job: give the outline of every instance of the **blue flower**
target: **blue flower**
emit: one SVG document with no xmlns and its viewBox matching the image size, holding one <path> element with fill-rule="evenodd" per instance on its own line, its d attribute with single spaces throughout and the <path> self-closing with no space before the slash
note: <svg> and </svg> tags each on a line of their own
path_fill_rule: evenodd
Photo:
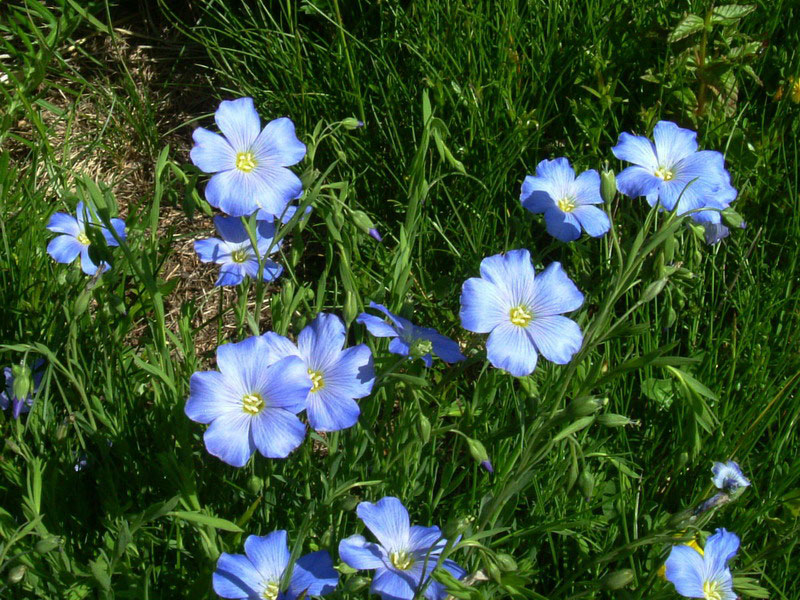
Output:
<svg viewBox="0 0 800 600">
<path fill-rule="evenodd" d="M 543 160 L 537 166 L 535 175 L 526 177 L 522 185 L 520 199 L 522 206 L 534 214 L 543 213 L 548 233 L 561 241 L 569 242 L 580 238 L 582 227 L 591 237 L 600 237 L 610 229 L 610 220 L 604 211 L 592 205 L 604 203 L 600 194 L 600 177 L 597 171 L 589 170 L 582 173 L 576 178 L 574 170 L 566 158 L 558 158 L 554 160 Z"/>
<path fill-rule="evenodd" d="M 222 101 L 215 114 L 215 120 L 223 136 L 198 127 L 193 133 L 194 146 L 189 154 L 193 162 L 203 172 L 214 173 L 207 185 L 205 195 L 209 203 L 231 216 L 247 216 L 260 209 L 274 215 L 281 215 L 289 202 L 302 194 L 302 182 L 288 167 L 302 160 L 306 152 L 306 146 L 296 138 L 294 123 L 285 117 L 270 121 L 262 130 L 259 116 L 254 107 L 252 98 L 242 98 L 232 101 Z"/>
<path fill-rule="evenodd" d="M 701 223 L 721 223 L 721 217 L 719 211 L 727 207 L 736 198 L 737 192 L 730 184 L 730 176 L 724 167 L 724 156 L 717 151 L 697 151 L 696 132 L 678 127 L 674 122 L 662 121 L 655 125 L 653 134 L 654 142 L 644 137 L 621 132 L 617 145 L 611 150 L 618 159 L 630 162 L 636 165 L 624 169 L 616 178 L 618 191 L 630 197 L 645 196 L 651 207 L 659 203 L 667 210 L 672 211 L 678 203 L 678 215 L 699 209 L 709 209 L 691 214 L 694 220 Z"/>
<path fill-rule="evenodd" d="M 410 526 L 408 512 L 398 498 L 386 497 L 376 503 L 362 502 L 357 506 L 357 514 L 380 543 L 370 543 L 362 535 L 353 535 L 341 541 L 339 545 L 340 558 L 353 569 L 376 569 L 370 590 L 385 600 L 413 600 L 416 591 L 430 579 L 430 575 L 447 543 L 438 527 Z M 431 579 L 425 591 L 425 598 L 432 600 L 442 600 L 447 594 L 443 585 Z M 462 578 L 467 572 L 451 559 L 444 559 L 440 565 L 458 579 Z"/>
<path fill-rule="evenodd" d="M 724 463 L 720 462 L 715 462 L 712 468 L 712 481 L 717 488 L 727 492 L 733 492 L 742 487 L 747 487 L 751 485 L 750 481 L 744 476 L 738 464 L 733 461 L 728 461 Z"/>
<path fill-rule="evenodd" d="M 216 216 L 213 222 L 222 239 L 213 238 L 197 240 L 194 245 L 195 250 L 202 262 L 213 262 L 222 265 L 215 286 L 231 286 L 240 284 L 245 276 L 257 278 L 259 269 L 258 258 L 252 246 L 247 230 L 239 218 Z M 264 260 L 263 277 L 264 281 L 271 281 L 277 278 L 283 270 L 282 266 L 271 260 L 265 258 L 270 248 L 275 252 L 280 244 L 272 244 L 276 229 L 273 223 L 265 221 L 257 221 L 256 238 L 259 253 Z"/>
<path fill-rule="evenodd" d="M 241 342 L 222 345 L 217 350 L 217 371 L 195 372 L 190 379 L 190 394 L 185 406 L 185 414 L 195 422 L 210 424 L 203 437 L 207 451 L 232 466 L 241 467 L 247 463 L 255 449 L 268 458 L 284 458 L 304 440 L 305 426 L 295 415 L 306 408 L 306 398 L 311 387 L 306 368 L 301 359 L 292 356 L 267 365 L 263 359 L 269 349 L 265 340 L 260 337 L 251 337 Z"/>
<path fill-rule="evenodd" d="M 737 595 L 733 590 L 733 579 L 727 563 L 736 555 L 740 541 L 737 535 L 720 528 L 707 541 L 702 555 L 690 546 L 682 545 L 673 546 L 666 562 L 666 579 L 673 583 L 678 593 L 687 598 L 703 598 L 707 600 L 736 600 Z"/>
<path fill-rule="evenodd" d="M 406 319 L 392 313 L 382 305 L 370 301 L 370 307 L 381 311 L 391 320 L 392 325 L 382 319 L 366 313 L 360 314 L 355 321 L 364 324 L 372 335 L 378 337 L 390 337 L 394 338 L 389 345 L 389 351 L 395 354 L 422 358 L 427 368 L 432 365 L 432 352 L 444 361 L 450 363 L 462 361 L 466 358 L 460 351 L 457 343 L 451 339 L 438 333 L 435 329 L 416 326 Z"/>
<path fill-rule="evenodd" d="M 317 431 L 335 431 L 351 427 L 356 423 L 361 411 L 355 400 L 370 395 L 375 379 L 372 353 L 364 343 L 343 350 L 346 339 L 345 327 L 340 318 L 334 314 L 321 313 L 299 333 L 297 346 L 284 337 L 272 332 L 263 335 L 269 354 L 263 360 L 273 362 L 288 356 L 299 356 L 305 364 L 311 383 L 311 388 L 306 399 L 309 424 Z"/>
<path fill-rule="evenodd" d="M 12 369 L 8 367 L 3 369 L 5 383 L 4 387 L 0 393 L 0 410 L 6 410 L 10 405 L 12 408 L 12 414 L 13 418 L 18 419 L 22 413 L 28 413 L 33 403 L 33 395 L 37 392 L 44 374 L 44 369 L 45 363 L 43 359 L 37 359 L 33 366 L 32 379 L 32 389 L 22 398 L 16 396 L 14 389 L 14 377 Z M 28 369 L 25 365 L 23 368 Z"/>
<path fill-rule="evenodd" d="M 487 343 L 487 356 L 492 365 L 505 370 L 517 377 L 528 375 L 535 369 L 539 352 L 553 363 L 566 364 L 581 347 L 583 339 L 579 326 L 570 319 L 560 315 L 577 309 L 582 305 L 584 297 L 557 261 L 552 263 L 536 278 L 528 249 L 519 249 L 485 258 L 480 265 L 481 278 L 469 278 L 462 286 L 460 315 L 463 328 L 470 331 L 490 334 Z"/>
<path fill-rule="evenodd" d="M 90 240 L 86 233 L 87 217 L 89 226 L 98 228 L 104 237 L 108 246 L 118 246 L 118 243 L 107 229 L 103 227 L 90 207 L 79 201 L 76 208 L 76 217 L 60 212 L 53 214 L 48 223 L 47 230 L 63 234 L 56 237 L 48 244 L 47 251 L 56 262 L 66 264 L 72 263 L 80 254 L 82 271 L 88 275 L 94 275 L 99 268 L 92 260 L 89 254 Z M 126 237 L 125 224 L 121 219 L 113 218 L 111 222 L 118 236 L 124 241 Z M 104 270 L 110 270 L 111 266 L 106 262 L 101 263 Z"/>
<path fill-rule="evenodd" d="M 299 558 L 294 564 L 287 590 L 282 592 L 280 588 L 281 581 L 290 559 L 290 554 L 287 543 L 287 531 L 277 530 L 265 536 L 250 535 L 245 541 L 245 555 L 222 553 L 218 560 L 216 569 L 212 577 L 214 591 L 221 597 L 231 599 L 266 600 L 294 600 L 304 595 L 308 597 L 325 595 L 333 592 L 338 584 L 338 573 L 333 567 L 333 561 L 327 551 L 318 551 Z"/>
</svg>

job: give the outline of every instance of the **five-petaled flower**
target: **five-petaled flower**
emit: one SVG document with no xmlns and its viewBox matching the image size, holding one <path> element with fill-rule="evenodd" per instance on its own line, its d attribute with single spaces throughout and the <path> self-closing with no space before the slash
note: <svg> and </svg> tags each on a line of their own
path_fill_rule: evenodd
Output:
<svg viewBox="0 0 800 600">
<path fill-rule="evenodd" d="M 63 234 L 56 237 L 47 245 L 47 252 L 57 263 L 70 264 L 80 255 L 82 271 L 88 275 L 95 275 L 99 267 L 91 259 L 89 252 L 91 241 L 86 232 L 87 225 L 91 227 L 96 227 L 102 234 L 108 246 L 118 246 L 118 243 L 109 230 L 100 224 L 91 207 L 79 201 L 76 210 L 76 217 L 60 212 L 54 213 L 48 222 L 47 229 L 51 231 Z M 126 237 L 125 223 L 121 219 L 112 218 L 111 223 L 119 238 L 124 241 Z M 108 270 L 112 267 L 105 262 L 100 263 L 104 270 Z"/>
<path fill-rule="evenodd" d="M 321 313 L 299 333 L 296 347 L 290 340 L 273 332 L 262 335 L 270 352 L 263 360 L 273 362 L 288 356 L 299 356 L 305 364 L 312 385 L 307 397 L 307 414 L 310 425 L 317 431 L 335 431 L 351 427 L 356 423 L 361 411 L 355 400 L 370 395 L 375 379 L 371 349 L 364 344 L 344 349 L 346 334 L 344 324 L 337 315 Z"/>
<path fill-rule="evenodd" d="M 666 562 L 666 577 L 675 587 L 678 593 L 687 598 L 701 598 L 707 600 L 736 600 L 737 596 L 733 589 L 733 579 L 727 563 L 737 554 L 740 541 L 737 535 L 721 528 L 707 539 L 703 555 L 687 545 L 674 545 Z"/>
<path fill-rule="evenodd" d="M 352 535 L 339 543 L 339 553 L 342 560 L 354 569 L 377 569 L 372 581 L 371 591 L 386 600 L 412 600 L 419 589 L 427 584 L 424 595 L 429 600 L 442 600 L 447 594 L 443 585 L 431 579 L 430 575 L 446 545 L 446 541 L 438 527 L 410 526 L 409 513 L 398 498 L 386 497 L 376 503 L 362 502 L 357 506 L 357 514 L 378 540 L 378 544 L 368 542 L 362 535 Z M 462 578 L 466 573 L 458 564 L 449 559 L 444 559 L 440 565 L 458 579 Z"/>
<path fill-rule="evenodd" d="M 338 573 L 333 567 L 333 561 L 327 551 L 318 551 L 299 558 L 293 566 L 287 589 L 281 591 L 281 583 L 290 559 L 290 554 L 287 543 L 287 531 L 277 530 L 265 536 L 250 535 L 245 541 L 245 555 L 222 553 L 218 560 L 216 569 L 212 577 L 214 591 L 221 597 L 230 599 L 267 600 L 294 600 L 301 597 L 312 597 L 325 595 L 334 591 L 338 583 Z"/>
<path fill-rule="evenodd" d="M 733 492 L 742 487 L 747 487 L 751 485 L 750 481 L 744 476 L 739 465 L 734 461 L 728 461 L 724 463 L 720 462 L 715 462 L 712 468 L 712 480 L 715 486 L 719 489 L 728 492 Z"/>
<path fill-rule="evenodd" d="M 391 325 L 381 318 L 362 312 L 355 321 L 365 325 L 370 333 L 376 337 L 389 337 L 393 338 L 388 347 L 390 352 L 403 356 L 409 356 L 422 359 L 427 367 L 432 366 L 432 353 L 448 363 L 453 363 L 465 360 L 465 356 L 460 351 L 457 342 L 439 333 L 435 329 L 417 326 L 406 319 L 391 312 L 384 306 L 370 301 L 370 308 L 376 309 L 382 312 L 392 321 Z"/>
<path fill-rule="evenodd" d="M 296 137 L 294 124 L 290 119 L 283 117 L 271 121 L 262 129 L 252 98 L 241 98 L 233 101 L 222 101 L 215 114 L 215 120 L 222 136 L 201 127 L 193 132 L 194 146 L 190 153 L 193 163 L 202 171 L 213 174 L 205 190 L 206 198 L 211 205 L 232 216 L 247 216 L 260 209 L 267 213 L 280 216 L 289 202 L 302 194 L 302 182 L 288 167 L 302 161 L 307 147 Z"/>
<path fill-rule="evenodd" d="M 215 286 L 231 286 L 240 284 L 246 275 L 256 280 L 259 270 L 259 259 L 254 250 L 246 228 L 239 218 L 216 216 L 213 222 L 222 239 L 214 238 L 195 240 L 194 248 L 202 262 L 212 262 L 222 265 Z M 278 263 L 266 258 L 267 254 L 278 249 L 279 244 L 273 242 L 275 227 L 274 222 L 258 221 L 255 233 L 258 251 L 263 261 L 263 280 L 272 281 L 280 275 L 283 269 Z"/>
<path fill-rule="evenodd" d="M 523 207 L 535 214 L 543 213 L 548 233 L 561 241 L 568 242 L 578 239 L 583 228 L 591 237 L 600 237 L 610 229 L 610 220 L 603 210 L 593 205 L 602 204 L 603 200 L 600 194 L 600 176 L 596 170 L 583 171 L 576 179 L 574 170 L 566 158 L 558 158 L 554 160 L 543 160 L 536 166 L 536 174 L 527 176 L 522 185 L 520 199 Z"/>
<path fill-rule="evenodd" d="M 311 386 L 306 367 L 300 358 L 292 355 L 268 365 L 263 359 L 269 349 L 265 340 L 257 335 L 238 343 L 225 344 L 217 348 L 217 371 L 196 372 L 190 378 L 190 394 L 185 406 L 185 414 L 195 422 L 210 424 L 203 437 L 208 452 L 233 466 L 243 467 L 256 449 L 267 458 L 284 458 L 304 440 L 305 426 L 295 415 L 306 408 L 306 399 Z"/>
<path fill-rule="evenodd" d="M 487 357 L 494 366 L 505 370 L 517 377 L 528 375 L 535 369 L 539 353 L 554 363 L 566 364 L 581 347 L 583 338 L 580 328 L 573 320 L 560 315 L 578 309 L 585 298 L 557 262 L 552 263 L 536 277 L 528 250 L 520 249 L 485 258 L 480 265 L 481 278 L 469 278 L 462 286 L 460 315 L 463 328 L 470 331 L 490 334 L 487 343 Z"/>
<path fill-rule="evenodd" d="M 4 385 L 0 391 L 0 410 L 6 410 L 10 405 L 12 408 L 12 415 L 15 419 L 19 418 L 21 414 L 29 412 L 33 404 L 33 395 L 37 392 L 44 374 L 45 364 L 44 359 L 37 359 L 33 366 L 32 373 L 26 371 L 29 382 L 30 388 L 25 391 L 22 397 L 17 396 L 14 389 L 15 379 L 12 368 L 6 366 L 3 370 L 4 378 Z M 14 367 L 28 370 L 27 366 L 24 365 L 20 367 Z"/>
</svg>

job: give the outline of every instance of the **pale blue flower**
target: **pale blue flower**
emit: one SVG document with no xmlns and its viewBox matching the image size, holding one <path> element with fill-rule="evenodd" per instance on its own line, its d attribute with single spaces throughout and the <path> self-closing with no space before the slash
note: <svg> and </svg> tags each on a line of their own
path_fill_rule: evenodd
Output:
<svg viewBox="0 0 800 600">
<path fill-rule="evenodd" d="M 480 265 L 481 278 L 469 278 L 462 286 L 460 315 L 463 328 L 470 331 L 490 334 L 487 343 L 487 356 L 492 365 L 505 370 L 517 377 L 528 375 L 535 369 L 539 353 L 556 364 L 567 364 L 581 347 L 583 338 L 580 328 L 573 320 L 560 315 L 578 309 L 585 298 L 557 262 L 552 263 L 536 277 L 528 249 L 519 249 L 485 258 Z"/>
<path fill-rule="evenodd" d="M 727 563 L 737 554 L 740 541 L 737 535 L 721 528 L 708 538 L 702 555 L 693 548 L 686 545 L 674 545 L 666 562 L 665 576 L 675 587 L 677 592 L 686 598 L 699 598 L 709 600 L 737 600 L 737 595 L 733 589 L 733 578 Z"/>
<path fill-rule="evenodd" d="M 87 226 L 97 228 L 104 237 L 108 246 L 118 246 L 118 243 L 109 230 L 100 224 L 99 220 L 90 207 L 82 202 L 77 203 L 75 218 L 65 213 L 54 213 L 48 222 L 47 229 L 60 234 L 48 244 L 47 251 L 56 262 L 64 264 L 70 264 L 80 255 L 82 271 L 88 275 L 95 275 L 98 268 L 90 256 L 89 249 L 91 244 L 90 237 L 86 234 Z M 126 236 L 125 222 L 120 219 L 112 218 L 111 223 L 120 239 L 125 240 Z M 101 265 L 105 271 L 110 270 L 111 265 L 103 261 Z"/>
<path fill-rule="evenodd" d="M 715 462 L 712 468 L 712 480 L 715 486 L 719 489 L 728 492 L 733 492 L 742 487 L 747 487 L 751 485 L 750 481 L 744 476 L 738 464 L 734 461 L 728 461 L 724 463 L 720 462 Z"/>
</svg>

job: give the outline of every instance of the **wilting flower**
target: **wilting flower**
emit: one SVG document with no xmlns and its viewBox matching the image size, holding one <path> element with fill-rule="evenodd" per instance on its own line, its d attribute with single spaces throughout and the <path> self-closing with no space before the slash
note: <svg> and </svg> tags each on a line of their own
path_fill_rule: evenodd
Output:
<svg viewBox="0 0 800 600">
<path fill-rule="evenodd" d="M 524 208 L 535 214 L 543 213 L 548 233 L 559 240 L 569 242 L 580 238 L 582 228 L 592 237 L 600 237 L 610 229 L 610 220 L 604 211 L 592 205 L 604 203 L 600 193 L 600 176 L 596 170 L 588 170 L 582 173 L 576 178 L 574 170 L 566 158 L 558 158 L 554 160 L 543 160 L 536 166 L 536 174 L 527 176 L 522 184 L 520 200 Z"/>
<path fill-rule="evenodd" d="M 93 275 L 97 272 L 98 268 L 89 255 L 91 241 L 86 232 L 86 226 L 95 227 L 102 233 L 108 246 L 119 246 L 109 230 L 100 224 L 98 219 L 89 206 L 80 201 L 76 208 L 76 217 L 60 212 L 53 214 L 47 226 L 48 230 L 63 234 L 56 237 L 48 244 L 47 251 L 56 262 L 64 264 L 72 263 L 80 254 L 82 271 L 88 275 Z M 125 223 L 121 219 L 113 218 L 111 222 L 114 229 L 120 239 L 125 240 L 126 236 Z M 105 262 L 100 263 L 105 271 L 112 267 Z"/>
<path fill-rule="evenodd" d="M 708 538 L 702 555 L 694 549 L 685 545 L 674 546 L 666 562 L 666 579 L 673 583 L 678 593 L 687 598 L 702 598 L 708 600 L 736 600 L 737 595 L 733 590 L 733 579 L 727 563 L 737 554 L 740 541 L 737 535 L 721 528 Z"/>
<path fill-rule="evenodd" d="M 750 481 L 744 476 L 738 464 L 734 461 L 728 461 L 724 463 L 720 462 L 715 462 L 712 468 L 712 480 L 715 486 L 719 489 L 728 492 L 733 492 L 742 487 L 747 487 L 751 485 Z"/>
<path fill-rule="evenodd" d="M 387 496 L 376 503 L 362 502 L 357 506 L 357 514 L 378 540 L 378 544 L 369 542 L 362 535 L 352 535 L 339 543 L 339 553 L 342 560 L 354 569 L 376 569 L 371 586 L 372 593 L 378 594 L 385 600 L 412 600 L 420 586 L 426 584 L 446 544 L 439 527 L 410 526 L 408 512 L 398 498 Z M 431 579 L 423 595 L 430 600 L 442 600 L 447 594 L 443 585 Z M 459 580 L 467 573 L 458 564 L 449 559 L 444 559 L 441 566 Z"/>
<path fill-rule="evenodd" d="M 435 329 L 416 326 L 406 319 L 392 313 L 384 306 L 370 301 L 370 307 L 381 311 L 391 320 L 392 325 L 382 319 L 366 313 L 361 313 L 355 321 L 365 325 L 370 333 L 376 337 L 394 337 L 388 346 L 389 351 L 399 355 L 422 359 L 427 367 L 432 366 L 432 352 L 444 361 L 450 363 L 462 361 L 466 358 L 460 351 L 457 343 L 451 339 L 438 333 Z"/>
<path fill-rule="evenodd" d="M 724 156 L 716 151 L 697 151 L 696 132 L 678 127 L 674 122 L 662 121 L 655 126 L 653 134 L 654 142 L 644 137 L 621 132 L 617 145 L 611 149 L 617 158 L 634 164 L 617 175 L 617 186 L 620 192 L 631 197 L 645 196 L 649 204 L 654 207 L 658 201 L 667 210 L 672 211 L 678 204 L 678 215 L 704 208 L 711 209 L 693 213 L 692 218 L 699 222 L 719 223 L 721 219 L 719 211 L 727 207 L 736 198 L 737 192 L 730 184 L 730 176 L 724 167 Z"/>
<path fill-rule="evenodd" d="M 190 154 L 193 163 L 206 173 L 214 173 L 207 185 L 205 192 L 206 198 L 211 205 L 232 216 L 247 216 L 260 209 L 275 215 L 281 215 L 288 203 L 302 194 L 302 182 L 288 167 L 297 163 L 305 156 L 306 146 L 296 138 L 294 123 L 285 116 L 271 121 L 262 129 L 252 98 L 242 98 L 232 101 L 222 101 L 215 114 L 215 120 L 222 136 L 201 127 L 193 132 L 194 145 Z"/>
<path fill-rule="evenodd" d="M 583 337 L 578 324 L 561 314 L 579 309 L 585 298 L 563 270 L 560 263 L 554 262 L 535 278 L 528 249 L 519 249 L 485 258 L 480 265 L 481 278 L 469 278 L 462 286 L 460 315 L 463 328 L 474 332 L 490 334 L 487 343 L 487 356 L 492 365 L 505 370 L 517 377 L 528 375 L 535 369 L 539 353 L 554 363 L 565 365 L 582 346 Z"/>
<path fill-rule="evenodd" d="M 204 435 L 205 446 L 208 452 L 233 466 L 243 467 L 256 449 L 267 458 L 284 458 L 301 443 L 305 435 L 305 426 L 295 415 L 306 408 L 306 398 L 311 387 L 306 367 L 298 357 L 292 356 L 267 365 L 262 357 L 270 350 L 262 337 L 251 337 L 241 342 L 223 345 L 217 348 L 217 371 L 195 372 L 190 379 L 190 394 L 185 406 L 185 413 L 193 421 L 210 424 Z"/>
<path fill-rule="evenodd" d="M 268 349 L 268 355 L 263 359 L 270 363 L 288 356 L 298 356 L 304 361 L 311 384 L 306 400 L 309 424 L 317 431 L 335 431 L 353 426 L 358 420 L 360 409 L 355 400 L 369 395 L 375 380 L 372 354 L 368 346 L 362 344 L 342 350 L 346 341 L 345 327 L 340 318 L 332 314 L 321 313 L 299 333 L 297 347 L 289 339 L 272 332 L 262 335 Z"/>
<path fill-rule="evenodd" d="M 281 581 L 289 564 L 290 554 L 287 543 L 287 531 L 279 530 L 264 536 L 249 535 L 245 542 L 245 555 L 222 553 L 217 561 L 217 567 L 212 577 L 214 591 L 221 597 L 230 599 L 267 600 L 294 600 L 300 597 L 322 596 L 334 591 L 338 583 L 338 573 L 333 567 L 333 561 L 327 551 L 318 551 L 299 558 L 294 564 L 286 592 L 281 590 Z"/>
<path fill-rule="evenodd" d="M 44 367 L 45 363 L 43 359 L 37 359 L 33 366 L 32 378 L 27 377 L 33 386 L 21 397 L 18 397 L 14 389 L 15 379 L 12 368 L 8 367 L 3 369 L 5 384 L 0 392 L 0 410 L 6 410 L 10 405 L 12 408 L 12 415 L 15 419 L 19 418 L 21 414 L 29 412 L 33 402 L 33 395 L 37 392 L 44 374 Z M 22 366 L 21 369 L 27 369 L 27 366 Z"/>
<path fill-rule="evenodd" d="M 212 262 L 222 265 L 215 286 L 231 286 L 240 284 L 246 275 L 256 280 L 259 269 L 259 260 L 254 250 L 246 228 L 239 218 L 216 216 L 213 222 L 222 239 L 214 238 L 197 240 L 194 245 L 195 250 L 202 262 Z M 263 260 L 263 280 L 271 281 L 277 278 L 283 270 L 282 266 L 266 257 L 271 246 L 273 252 L 278 249 L 279 244 L 274 244 L 275 227 L 273 223 L 265 221 L 257 221 L 256 238 L 258 251 Z"/>
</svg>

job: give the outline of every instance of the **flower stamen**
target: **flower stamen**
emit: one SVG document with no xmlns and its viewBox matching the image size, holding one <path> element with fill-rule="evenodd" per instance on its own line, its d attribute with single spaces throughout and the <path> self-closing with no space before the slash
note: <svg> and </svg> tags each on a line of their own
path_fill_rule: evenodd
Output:
<svg viewBox="0 0 800 600">
<path fill-rule="evenodd" d="M 532 319 L 534 317 L 526 305 L 521 305 L 511 308 L 509 314 L 511 323 L 520 327 L 526 327 Z"/>
<path fill-rule="evenodd" d="M 392 552 L 389 557 L 391 562 L 394 567 L 400 570 L 408 570 L 414 565 L 414 559 L 412 554 L 404 550 Z"/>
<path fill-rule="evenodd" d="M 237 169 L 245 173 L 248 173 L 254 170 L 258 164 L 256 160 L 253 152 L 248 151 L 246 152 L 240 152 L 236 154 L 235 165 Z"/>
<path fill-rule="evenodd" d="M 565 197 L 558 200 L 557 205 L 560 210 L 567 213 L 574 211 L 576 207 L 576 203 L 574 198 L 570 197 Z"/>
<path fill-rule="evenodd" d="M 276 582 L 268 582 L 265 587 L 261 595 L 264 600 L 277 600 L 280 590 L 280 585 Z"/>
<path fill-rule="evenodd" d="M 719 581 L 705 581 L 703 584 L 703 591 L 705 600 L 722 600 L 722 592 L 721 585 Z"/>
<path fill-rule="evenodd" d="M 242 411 L 251 415 L 258 415 L 263 409 L 265 404 L 261 394 L 254 392 L 244 396 L 242 399 Z"/>
<path fill-rule="evenodd" d="M 311 392 L 317 392 L 323 388 L 325 384 L 322 372 L 308 369 L 308 374 L 312 382 Z"/>
<path fill-rule="evenodd" d="M 674 172 L 666 167 L 660 166 L 654 171 L 654 175 L 664 181 L 669 181 L 673 180 L 675 176 Z"/>
<path fill-rule="evenodd" d="M 81 244 L 85 246 L 89 246 L 90 244 L 90 240 L 86 233 L 82 232 L 76 236 L 77 241 Z"/>
<path fill-rule="evenodd" d="M 231 253 L 231 260 L 236 263 L 243 263 L 247 261 L 248 255 L 247 251 L 243 249 L 235 250 Z"/>
</svg>

